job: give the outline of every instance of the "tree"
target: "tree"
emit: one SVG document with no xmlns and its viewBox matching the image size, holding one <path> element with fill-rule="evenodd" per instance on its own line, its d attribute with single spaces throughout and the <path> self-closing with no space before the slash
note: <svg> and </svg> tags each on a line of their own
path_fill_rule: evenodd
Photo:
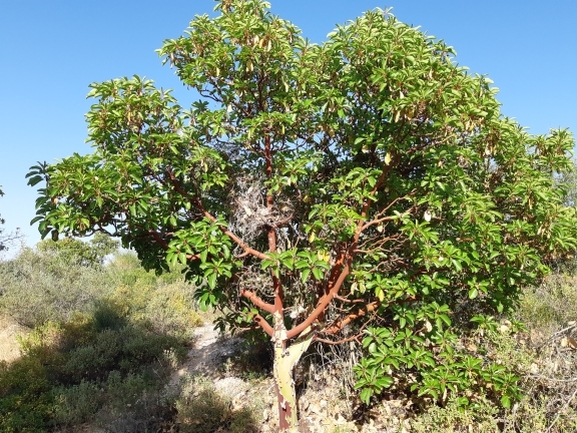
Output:
<svg viewBox="0 0 577 433">
<path fill-rule="evenodd" d="M 555 187 L 554 175 L 567 169 L 574 140 L 567 130 L 533 137 L 513 121 L 501 116 L 489 78 L 469 75 L 453 62 L 453 49 L 377 9 L 332 32 L 321 46 L 309 43 L 294 25 L 271 14 L 261 0 L 224 0 L 217 3 L 218 17 L 196 16 L 184 36 L 166 41 L 158 54 L 200 98 L 186 111 L 170 93 L 137 76 L 92 84 L 89 96 L 97 99 L 87 116 L 93 154 L 71 156 L 54 165 L 31 167 L 30 185 L 45 181 L 37 203 L 40 232 L 82 236 L 102 231 L 121 238 L 124 246 L 135 249 L 144 266 L 161 271 L 178 262 L 186 266 L 189 278 L 198 284 L 198 302 L 224 310 L 223 324 L 259 327 L 272 341 L 281 431 L 294 430 L 297 421 L 292 369 L 313 340 L 329 344 L 362 339 L 368 353 L 356 369 L 363 401 L 393 384 L 437 400 L 483 381 L 492 383 L 506 405 L 513 394 L 515 378 L 484 366 L 475 356 L 460 353 L 455 347 L 458 334 L 500 312 L 512 310 L 521 287 L 535 282 L 547 271 L 546 261 L 569 253 L 576 246 L 576 211 L 563 205 L 563 191 Z"/>
<path fill-rule="evenodd" d="M 0 228 L 0 251 L 4 251 L 8 249 L 8 245 L 21 237 L 21 235 L 18 229 L 14 232 L 8 233 L 4 233 L 4 229 Z M 5 219 L 0 216 L 0 225 L 5 224 Z M 2 190 L 0 185 L 0 197 L 4 196 L 4 192 Z"/>
<path fill-rule="evenodd" d="M 101 232 L 97 232 L 89 242 L 84 242 L 80 240 L 68 237 L 59 241 L 49 240 L 43 240 L 36 245 L 37 250 L 42 254 L 57 256 L 65 262 L 71 265 L 77 265 L 85 267 L 98 267 L 104 263 L 106 257 L 114 253 L 118 248 L 118 243 L 113 240 Z"/>
</svg>

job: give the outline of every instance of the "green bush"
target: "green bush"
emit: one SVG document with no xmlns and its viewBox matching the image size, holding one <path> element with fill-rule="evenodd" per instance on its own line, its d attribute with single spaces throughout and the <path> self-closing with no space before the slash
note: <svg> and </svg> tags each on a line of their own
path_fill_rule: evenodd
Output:
<svg viewBox="0 0 577 433">
<path fill-rule="evenodd" d="M 550 433 L 577 432 L 577 403 L 575 399 L 575 367 L 577 360 L 577 354 L 570 343 L 577 339 L 577 319 L 574 306 L 577 305 L 577 276 L 573 275 L 554 273 L 547 277 L 540 286 L 525 291 L 521 299 L 520 307 L 516 313 L 517 318 L 525 322 L 528 330 L 517 339 L 523 344 L 517 344 L 514 350 L 510 350 L 509 360 L 517 360 L 517 364 L 522 366 L 523 377 L 521 383 L 524 397 L 507 418 L 508 429 L 523 433 L 538 431 L 546 431 Z"/>
<path fill-rule="evenodd" d="M 41 359 L 24 356 L 23 358 L 13 362 L 9 365 L 4 362 L 0 362 L 0 432 L 5 433 L 11 432 L 36 433 L 46 432 L 50 421 L 53 402 L 50 392 L 51 384 L 48 378 L 47 370 Z"/>
<path fill-rule="evenodd" d="M 471 320 L 480 326 L 475 332 L 459 337 L 454 330 L 444 329 L 437 324 L 424 325 L 421 331 L 414 333 L 408 328 L 397 330 L 385 328 L 370 328 L 366 330 L 363 346 L 370 356 L 363 357 L 354 369 L 358 379 L 355 387 L 362 388 L 360 395 L 362 401 L 368 403 L 372 395 L 380 393 L 386 389 L 411 396 L 420 406 L 427 407 L 438 404 L 443 406 L 451 399 L 466 407 L 475 402 L 479 396 L 487 397 L 507 408 L 521 396 L 515 367 L 497 363 L 480 353 L 461 347 L 466 340 L 481 340 L 480 334 L 486 334 L 482 342 L 477 341 L 477 346 L 486 348 L 497 335 L 497 322 L 485 316 L 476 316 Z"/>
<path fill-rule="evenodd" d="M 123 286 L 130 287 L 144 287 L 156 285 L 159 277 L 152 272 L 148 272 L 141 266 L 139 261 L 135 254 L 130 252 L 122 252 L 114 255 L 113 259 L 109 263 L 106 268 L 107 274 L 115 287 L 119 287 Z"/>
<path fill-rule="evenodd" d="M 172 401 L 167 399 L 164 392 L 164 385 L 162 381 L 158 381 L 158 377 L 154 377 L 146 372 L 132 373 L 124 375 L 118 371 L 111 371 L 107 379 L 101 385 L 105 403 L 95 417 L 94 423 L 109 433 L 136 433 L 160 431 L 161 424 L 165 426 L 167 421 L 171 419 L 173 411 Z"/>
<path fill-rule="evenodd" d="M 0 311 L 33 329 L 19 340 L 23 354 L 22 358 L 10 364 L 0 363 L 0 432 L 46 432 L 59 427 L 70 428 L 91 420 L 112 432 L 156 430 L 163 417 L 170 417 L 170 405 L 162 396 L 163 383 L 169 372 L 187 353 L 192 331 L 202 320 L 192 305 L 193 289 L 178 272 L 159 277 L 143 270 L 131 254 L 117 254 L 106 265 L 82 241 L 44 241 L 37 250 L 27 249 L 12 261 L 0 263 L 0 276 L 3 282 L 0 297 Z"/>
<path fill-rule="evenodd" d="M 78 425 L 92 418 L 102 405 L 103 396 L 99 386 L 95 383 L 82 380 L 78 385 L 67 386 L 58 386 L 52 389 L 52 394 L 54 397 L 54 406 L 52 414 L 52 420 L 56 425 L 65 426 L 69 426 Z"/>
<path fill-rule="evenodd" d="M 577 431 L 577 405 L 575 401 L 575 364 L 577 356 L 572 348 L 565 345 L 569 338 L 577 339 L 577 325 L 575 321 L 575 309 L 570 307 L 577 304 L 576 276 L 557 274 L 549 275 L 538 287 L 524 289 L 515 317 L 524 323 L 524 327 L 505 319 L 480 323 L 479 329 L 468 338 L 460 339 L 460 346 L 469 350 L 486 365 L 493 365 L 515 374 L 520 379 L 515 383 L 520 399 L 507 410 L 495 404 L 495 395 L 499 391 L 491 385 L 502 375 L 496 375 L 489 381 L 481 382 L 467 391 L 476 395 L 469 405 L 463 405 L 460 396 L 450 397 L 444 406 L 432 406 L 421 414 L 415 414 L 411 422 L 411 432 L 459 432 L 480 431 L 484 432 L 511 431 L 522 433 L 544 432 L 560 433 Z"/>
<path fill-rule="evenodd" d="M 156 333 L 171 335 L 176 337 L 191 338 L 193 329 L 202 324 L 203 321 L 197 310 L 194 300 L 194 286 L 186 282 L 182 274 L 175 272 L 156 277 L 153 272 L 147 272 L 135 261 L 134 255 L 119 255 L 112 262 L 108 270 L 116 284 L 114 291 L 108 299 L 122 311 L 130 321 L 137 323 Z"/>
<path fill-rule="evenodd" d="M 118 247 L 118 242 L 107 236 L 101 233 L 96 233 L 90 241 L 86 242 L 76 239 L 67 237 L 57 241 L 49 239 L 43 240 L 36 245 L 36 249 L 38 253 L 44 256 L 58 257 L 73 266 L 96 267 L 103 264 L 105 257 L 113 253 Z"/>
<path fill-rule="evenodd" d="M 142 312 L 141 318 L 145 321 L 152 330 L 159 333 L 190 338 L 194 329 L 202 324 L 203 320 L 195 308 L 193 297 L 194 288 L 189 284 L 182 281 L 169 284 L 163 284 L 159 286 L 152 292 L 148 302 Z"/>
<path fill-rule="evenodd" d="M 22 338 L 23 357 L 9 365 L 5 363 L 0 364 L 0 432 L 46 432 L 50 426 L 72 426 L 92 418 L 104 408 L 110 413 L 118 414 L 130 405 L 132 413 L 137 407 L 141 417 L 146 418 L 149 408 L 138 407 L 153 398 L 156 407 L 160 407 L 160 397 L 150 397 L 159 393 L 171 362 L 170 353 L 181 359 L 188 352 L 183 341 L 170 336 L 156 334 L 134 324 L 128 324 L 118 329 L 98 329 L 93 321 L 79 320 L 74 325 L 49 322 L 33 331 L 26 337 Z M 147 399 L 143 397 L 149 390 L 152 394 Z"/>
<path fill-rule="evenodd" d="M 577 305 L 577 276 L 554 273 L 545 278 L 544 282 L 540 285 L 534 288 L 529 288 L 524 291 L 521 299 L 520 306 L 516 313 L 516 317 L 521 321 L 530 325 L 534 332 L 531 337 L 533 342 L 538 345 L 542 343 L 562 326 L 570 321 L 577 320 L 574 305 Z"/>
<path fill-rule="evenodd" d="M 185 341 L 173 337 L 154 333 L 135 325 L 128 325 L 118 329 L 104 329 L 93 334 L 90 339 L 75 347 L 71 347 L 66 355 L 67 361 L 64 367 L 65 374 L 71 378 L 74 383 L 79 383 L 82 379 L 97 380 L 103 380 L 112 371 L 117 370 L 126 373 L 154 362 L 162 362 L 164 352 L 175 349 L 181 358 L 186 354 Z"/>
<path fill-rule="evenodd" d="M 32 328 L 50 320 L 60 322 L 67 322 L 75 312 L 85 312 L 92 309 L 95 301 L 104 295 L 109 289 L 109 281 L 100 268 L 81 266 L 57 255 L 41 254 L 26 248 L 18 257 L 8 262 L 0 263 L 0 278 L 2 285 L 0 292 L 0 313 L 9 315 L 19 323 Z"/>
</svg>

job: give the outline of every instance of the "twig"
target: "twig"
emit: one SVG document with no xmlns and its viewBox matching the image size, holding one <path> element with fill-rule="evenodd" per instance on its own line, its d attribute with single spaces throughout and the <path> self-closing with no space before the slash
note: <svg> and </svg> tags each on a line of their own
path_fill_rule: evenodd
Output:
<svg viewBox="0 0 577 433">
<path fill-rule="evenodd" d="M 566 332 L 577 327 L 577 323 L 575 323 L 558 331 L 551 335 L 545 342 L 546 343 L 541 344 L 537 349 L 539 351 L 551 341 L 558 336 Z"/>
<path fill-rule="evenodd" d="M 529 376 L 524 376 L 531 379 L 538 379 L 555 382 L 566 383 L 573 382 L 577 382 L 577 377 L 576 377 L 569 379 L 557 379 L 541 375 L 527 375 Z"/>
<path fill-rule="evenodd" d="M 568 407 L 572 400 L 577 394 L 577 387 L 572 394 L 567 400 L 561 410 L 559 410 L 555 418 L 545 432 L 545 433 L 549 433 L 556 423 L 560 417 L 562 412 Z"/>
</svg>

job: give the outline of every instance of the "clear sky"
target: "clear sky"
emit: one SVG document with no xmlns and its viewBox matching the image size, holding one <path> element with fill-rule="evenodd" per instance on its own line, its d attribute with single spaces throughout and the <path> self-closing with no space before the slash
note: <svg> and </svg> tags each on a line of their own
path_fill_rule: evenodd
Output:
<svg viewBox="0 0 577 433">
<path fill-rule="evenodd" d="M 6 219 L 5 231 L 21 227 L 28 245 L 34 245 L 40 238 L 36 226 L 30 227 L 29 222 L 34 216 L 36 191 L 26 185 L 25 174 L 36 161 L 54 162 L 75 152 L 86 153 L 92 151 L 86 142 L 86 128 L 84 117 L 92 101 L 85 99 L 89 83 L 136 74 L 155 80 L 158 86 L 175 89 L 175 95 L 184 99 L 190 98 L 170 69 L 162 65 L 154 50 L 160 47 L 164 39 L 179 37 L 195 14 L 213 13 L 214 0 L 168 0 L 163 2 L 146 0 L 2 0 L 0 11 L 0 182 L 6 195 L 0 199 L 0 215 Z M 470 68 L 471 73 L 487 74 L 500 90 L 498 97 L 505 115 L 514 117 L 532 133 L 547 133 L 550 128 L 567 127 L 576 132 L 577 72 L 577 0 L 479 0 L 271 0 L 273 13 L 292 21 L 302 29 L 304 35 L 314 42 L 322 42 L 335 25 L 353 19 L 369 9 L 393 7 L 392 12 L 400 21 L 420 27 L 428 34 L 444 40 L 458 51 L 457 63 Z"/>
</svg>

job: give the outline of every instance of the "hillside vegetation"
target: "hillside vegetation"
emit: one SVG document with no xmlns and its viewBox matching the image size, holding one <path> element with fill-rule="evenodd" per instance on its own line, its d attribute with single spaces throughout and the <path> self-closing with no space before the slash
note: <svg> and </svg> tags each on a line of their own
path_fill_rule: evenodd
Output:
<svg viewBox="0 0 577 433">
<path fill-rule="evenodd" d="M 56 243 L 46 240 L 33 249 L 25 249 L 14 259 L 0 264 L 1 295 L 0 306 L 3 328 L 19 335 L 18 343 L 21 354 L 0 362 L 0 432 L 150 432 L 171 431 L 194 432 L 273 432 L 274 417 L 269 408 L 275 403 L 262 398 L 270 385 L 270 354 L 258 343 L 229 345 L 227 356 L 214 357 L 208 367 L 214 369 L 208 376 L 186 375 L 175 392 L 167 392 L 166 386 L 186 358 L 197 326 L 210 317 L 198 312 L 193 302 L 193 289 L 177 270 L 159 277 L 141 268 L 134 254 L 117 252 L 105 259 L 114 246 L 103 247 L 99 238 L 88 243 L 67 239 Z M 515 317 L 499 317 L 482 325 L 476 336 L 460 342 L 466 349 L 502 366 L 517 376 L 520 400 L 506 410 L 491 400 L 491 388 L 468 396 L 474 404 L 465 407 L 450 398 L 439 406 L 389 390 L 370 406 L 363 405 L 353 387 L 352 361 L 362 353 L 359 344 L 323 352 L 320 346 L 312 346 L 297 377 L 304 431 L 355 432 L 571 432 L 577 430 L 577 382 L 574 371 L 577 355 L 576 276 L 568 269 L 551 274 L 538 288 L 525 290 Z"/>
<path fill-rule="evenodd" d="M 186 355 L 193 329 L 202 322 L 192 303 L 191 287 L 184 283 L 180 273 L 169 274 L 159 277 L 144 271 L 132 254 L 118 253 L 104 264 L 104 253 L 108 252 L 96 241 L 89 244 L 69 239 L 57 244 L 47 240 L 33 249 L 25 249 L 13 260 L 0 264 L 1 295 L 0 300 L 0 314 L 28 330 L 20 336 L 19 343 L 22 356 L 18 359 L 0 363 L 0 432 L 44 432 L 77 426 L 89 420 L 115 431 L 150 431 L 167 416 L 171 405 L 161 401 L 160 391 L 172 369 Z M 121 420 L 126 426 L 114 427 Z"/>
</svg>

